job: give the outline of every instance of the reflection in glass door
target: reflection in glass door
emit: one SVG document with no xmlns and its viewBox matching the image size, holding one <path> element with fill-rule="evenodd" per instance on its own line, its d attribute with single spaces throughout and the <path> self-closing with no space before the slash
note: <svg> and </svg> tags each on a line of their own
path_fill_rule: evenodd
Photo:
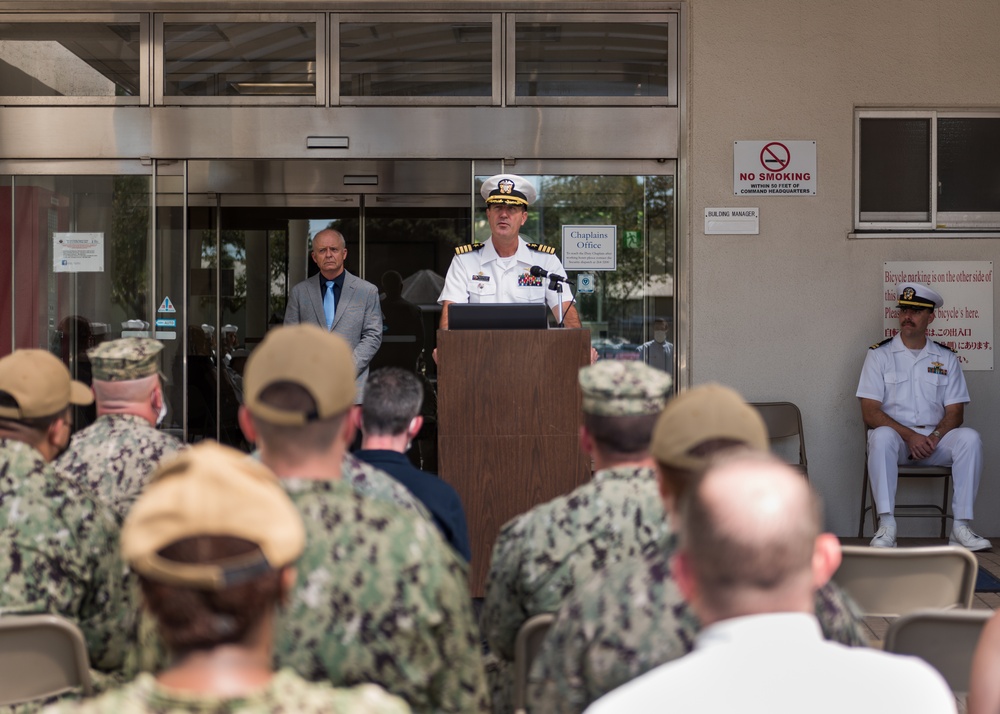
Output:
<svg viewBox="0 0 1000 714">
<path fill-rule="evenodd" d="M 14 165 L 0 179 L 0 244 L 10 247 L 0 253 L 0 355 L 17 348 L 46 348 L 62 359 L 75 378 L 89 385 L 92 375 L 86 351 L 101 342 L 121 337 L 133 320 L 148 325 L 150 313 L 150 273 L 152 200 L 149 168 L 127 162 L 96 162 L 87 165 L 88 174 L 60 175 L 46 171 L 47 165 L 38 162 Z M 78 430 L 95 420 L 95 407 L 76 408 L 73 427 Z"/>
</svg>

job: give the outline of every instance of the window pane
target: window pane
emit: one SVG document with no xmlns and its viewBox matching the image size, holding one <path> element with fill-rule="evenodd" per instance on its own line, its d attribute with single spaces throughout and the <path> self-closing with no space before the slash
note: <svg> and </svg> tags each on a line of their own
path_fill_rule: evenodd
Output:
<svg viewBox="0 0 1000 714">
<path fill-rule="evenodd" d="M 860 122 L 860 217 L 862 221 L 894 220 L 899 221 L 930 221 L 930 118 L 862 118 Z"/>
<path fill-rule="evenodd" d="M 938 169 L 939 185 L 938 210 L 957 212 L 1000 212 L 1000 118 L 940 118 L 937 125 L 938 133 Z"/>
<path fill-rule="evenodd" d="M 89 97 L 140 96 L 140 24 L 78 23 L 9 23 L 0 23 L 0 95 L 10 96 L 57 97 L 62 96 Z"/>
<path fill-rule="evenodd" d="M 395 23 L 345 23 L 340 26 L 340 96 L 387 96 L 392 97 L 415 96 L 492 96 L 492 27 L 490 22 L 462 23 L 399 22 Z"/>
<path fill-rule="evenodd" d="M 516 65 L 516 95 L 520 97 L 549 96 L 617 96 L 668 97 L 668 23 L 640 23 L 518 22 L 516 29 L 515 51 Z"/>
<path fill-rule="evenodd" d="M 165 95 L 170 96 L 216 97 L 221 96 L 288 96 L 293 95 L 316 96 L 317 31 L 315 22 L 275 23 L 243 22 L 198 24 L 172 23 L 164 25 Z"/>
</svg>

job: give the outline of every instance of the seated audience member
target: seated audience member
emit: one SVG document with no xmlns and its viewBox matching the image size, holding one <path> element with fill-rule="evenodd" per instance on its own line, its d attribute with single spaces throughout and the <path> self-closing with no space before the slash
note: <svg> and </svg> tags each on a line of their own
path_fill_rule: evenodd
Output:
<svg viewBox="0 0 1000 714">
<path fill-rule="evenodd" d="M 767 431 L 758 411 L 747 404 L 735 391 L 717 384 L 707 384 L 687 390 L 670 401 L 656 424 L 651 446 L 668 519 L 665 526 L 667 534 L 659 546 L 643 558 L 617 564 L 599 572 L 566 599 L 531 670 L 528 697 L 532 712 L 578 714 L 597 698 L 661 664 L 690 652 L 699 623 L 678 588 L 669 562 L 677 544 L 674 530 L 675 504 L 713 455 L 736 446 L 766 452 L 769 447 Z M 815 595 L 814 607 L 825 637 L 849 645 L 866 645 L 862 615 L 833 582 L 825 584 Z"/>
<path fill-rule="evenodd" d="M 871 347 L 866 356 L 856 394 L 860 402 L 863 420 L 869 430 L 867 459 L 875 508 L 879 518 L 879 527 L 871 541 L 871 547 L 895 547 L 897 530 L 894 514 L 899 465 L 930 466 L 951 466 L 954 486 L 952 499 L 953 527 L 949 543 L 975 551 L 992 549 L 990 541 L 976 534 L 971 527 L 974 503 L 980 482 L 983 462 L 981 437 L 977 431 L 963 426 L 965 405 L 971 401 L 959 359 L 951 348 L 928 338 L 926 333 L 944 299 L 935 290 L 918 283 L 902 283 L 897 287 L 900 330 L 898 334 Z"/>
<path fill-rule="evenodd" d="M 821 506 L 818 497 L 798 472 L 769 455 L 746 453 L 721 459 L 681 497 L 679 512 L 680 546 L 672 559 L 677 583 L 702 625 L 691 653 L 659 667 L 603 697 L 587 709 L 588 714 L 653 711 L 669 701 L 669 709 L 681 712 L 727 712 L 790 714 L 806 711 L 816 714 L 904 712 L 908 714 L 955 712 L 955 699 L 941 675 L 924 661 L 865 648 L 851 648 L 824 640 L 813 611 L 815 590 L 829 579 L 840 563 L 840 544 L 835 536 L 821 532 Z"/>
<path fill-rule="evenodd" d="M 136 617 L 131 578 L 127 576 L 119 552 L 119 529 L 113 513 L 83 488 L 57 473 L 49 463 L 68 445 L 70 437 L 72 405 L 83 406 L 93 402 L 89 388 L 72 379 L 63 362 L 44 350 L 20 349 L 0 359 L 0 572 L 4 581 L 0 593 L 0 612 L 4 616 L 23 614 L 54 613 L 75 622 L 85 639 L 96 688 L 126 676 L 126 653 L 134 646 Z"/>
<path fill-rule="evenodd" d="M 300 515 L 269 470 L 238 452 L 206 440 L 160 468 L 127 517 L 122 534 L 122 550 L 127 561 L 138 574 L 144 601 L 174 659 L 169 667 L 157 675 L 142 673 L 135 681 L 90 701 L 59 704 L 45 711 L 51 714 L 67 712 L 122 714 L 170 712 L 322 713 L 397 714 L 410 711 L 404 702 L 370 683 L 351 689 L 337 689 L 326 683 L 309 683 L 288 669 L 274 673 L 271 663 L 275 610 L 287 599 L 295 577 L 294 563 L 304 549 L 305 534 Z"/>
<path fill-rule="evenodd" d="M 156 340 L 145 338 L 124 338 L 104 343 L 88 351 L 93 377 L 93 389 L 97 406 L 97 421 L 74 435 L 67 449 L 54 463 L 55 468 L 80 485 L 89 488 L 123 520 L 128 510 L 161 460 L 174 454 L 182 445 L 176 438 L 156 428 L 167 411 L 157 362 L 164 345 Z"/>
<path fill-rule="evenodd" d="M 1000 711 L 1000 614 L 995 614 L 986 625 L 981 634 L 972 663 L 972 669 L 966 705 L 968 714 L 995 714 Z"/>
<path fill-rule="evenodd" d="M 488 664 L 495 714 L 511 711 L 514 644 L 519 628 L 530 616 L 555 611 L 574 588 L 611 563 L 635 558 L 657 547 L 667 530 L 648 446 L 652 430 L 669 394 L 671 377 L 639 362 L 606 360 L 579 370 L 583 415 L 579 438 L 581 449 L 593 459 L 595 472 L 591 481 L 565 495 L 539 505 L 503 526 L 493 550 L 481 623 L 493 656 Z"/>
<path fill-rule="evenodd" d="M 344 456 L 356 430 L 348 414 L 355 401 L 355 370 L 350 347 L 343 338 L 310 324 L 273 328 L 248 359 L 244 377 L 246 402 L 239 417 L 247 439 L 259 445 L 261 461 L 275 473 L 304 518 L 308 544 L 298 563 L 298 578 L 288 604 L 279 616 L 275 647 L 276 662 L 313 681 L 329 680 L 338 687 L 371 681 L 404 698 L 417 712 L 450 712 L 466 714 L 488 710 L 488 693 L 464 564 L 430 520 L 419 513 L 359 494 L 354 485 L 343 481 Z"/>
<path fill-rule="evenodd" d="M 460 497 L 453 487 L 436 476 L 422 471 L 413 466 L 405 454 L 422 428 L 423 418 L 420 413 L 424 395 L 423 386 L 415 374 L 398 367 L 385 367 L 371 372 L 367 381 L 360 413 L 360 426 L 363 436 L 361 450 L 354 453 L 356 457 L 389 474 L 413 493 L 427 507 L 443 536 L 467 562 L 471 556 L 466 517 Z"/>
</svg>

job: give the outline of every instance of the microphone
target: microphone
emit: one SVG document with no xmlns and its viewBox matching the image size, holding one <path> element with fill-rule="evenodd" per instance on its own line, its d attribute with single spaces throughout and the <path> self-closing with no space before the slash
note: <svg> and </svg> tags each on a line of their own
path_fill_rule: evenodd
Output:
<svg viewBox="0 0 1000 714">
<path fill-rule="evenodd" d="M 550 273 L 539 266 L 536 265 L 531 267 L 529 271 L 532 276 L 537 277 L 547 277 L 554 282 L 571 282 L 567 277 L 552 273 Z"/>
</svg>

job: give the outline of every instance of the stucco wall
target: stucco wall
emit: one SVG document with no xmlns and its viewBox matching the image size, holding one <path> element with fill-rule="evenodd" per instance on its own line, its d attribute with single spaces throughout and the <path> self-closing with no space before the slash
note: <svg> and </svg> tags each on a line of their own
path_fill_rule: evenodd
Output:
<svg viewBox="0 0 1000 714">
<path fill-rule="evenodd" d="M 885 260 L 994 260 L 1000 241 L 992 239 L 851 239 L 853 188 L 853 110 L 857 107 L 1000 108 L 1000 46 L 994 35 L 1000 24 L 1000 4 L 993 0 L 964 0 L 946 5 L 922 0 L 842 0 L 838 2 L 791 0 L 689 0 L 688 163 L 686 208 L 690 220 L 685 240 L 692 264 L 690 383 L 717 380 L 735 386 L 751 401 L 791 400 L 799 405 L 804 416 L 811 479 L 826 501 L 829 527 L 841 535 L 856 535 L 864 451 L 859 407 L 854 394 L 866 348 L 881 338 L 881 267 Z M 813 140 L 817 141 L 817 197 L 733 197 L 733 140 Z M 1000 536 L 1000 379 L 995 371 L 966 374 L 973 402 L 966 410 L 966 424 L 981 431 L 985 444 L 985 468 L 976 508 L 976 528 L 986 536 Z M 759 236 L 705 236 L 703 210 L 709 206 L 760 206 Z M 901 535 L 935 535 L 935 522 L 909 519 L 901 524 Z"/>
</svg>

